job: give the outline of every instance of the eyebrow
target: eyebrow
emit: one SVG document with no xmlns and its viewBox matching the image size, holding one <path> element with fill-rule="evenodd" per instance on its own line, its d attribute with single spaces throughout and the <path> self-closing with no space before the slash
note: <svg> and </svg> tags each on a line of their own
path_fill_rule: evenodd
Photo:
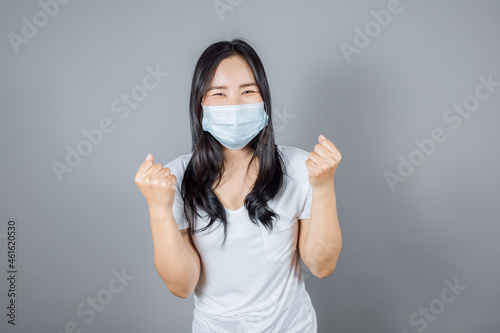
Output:
<svg viewBox="0 0 500 333">
<path fill-rule="evenodd" d="M 207 92 L 212 90 L 221 89 L 226 89 L 227 91 L 227 86 L 211 86 L 207 91 Z M 255 86 L 257 87 L 256 83 L 247 83 L 239 86 L 239 88 L 243 88 L 251 86 Z"/>
</svg>

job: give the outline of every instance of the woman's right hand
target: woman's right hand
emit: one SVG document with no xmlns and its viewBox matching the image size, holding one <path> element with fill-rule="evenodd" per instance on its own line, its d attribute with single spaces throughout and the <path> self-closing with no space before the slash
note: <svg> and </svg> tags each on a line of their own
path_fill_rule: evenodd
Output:
<svg viewBox="0 0 500 333">
<path fill-rule="evenodd" d="M 164 168 L 161 163 L 154 164 L 153 154 L 148 154 L 145 161 L 141 164 L 135 177 L 135 182 L 146 199 L 150 210 L 154 210 L 156 212 L 163 212 L 165 213 L 172 210 L 175 197 L 176 185 L 176 176 L 172 174 L 170 168 Z"/>
</svg>

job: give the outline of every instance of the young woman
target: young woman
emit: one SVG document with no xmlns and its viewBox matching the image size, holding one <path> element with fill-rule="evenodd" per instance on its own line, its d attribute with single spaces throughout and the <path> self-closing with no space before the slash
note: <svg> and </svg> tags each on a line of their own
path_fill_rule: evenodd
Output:
<svg viewBox="0 0 500 333">
<path fill-rule="evenodd" d="M 315 276 L 323 279 L 334 270 L 342 245 L 342 240 L 337 216 L 334 177 L 341 155 L 333 143 L 321 135 L 313 151 L 309 153 L 299 148 L 275 144 L 272 119 L 270 90 L 263 65 L 253 48 L 243 38 L 213 43 L 200 56 L 193 75 L 190 102 L 190 119 L 192 138 L 192 152 L 178 157 L 165 165 L 154 163 L 152 153 L 148 155 L 136 174 L 135 181 L 148 202 L 154 246 L 154 257 L 156 270 L 171 292 L 184 299 L 194 292 L 195 307 L 192 328 L 193 333 L 264 332 L 317 333 L 316 313 L 305 286 L 300 264 L 300 257 Z"/>
</svg>

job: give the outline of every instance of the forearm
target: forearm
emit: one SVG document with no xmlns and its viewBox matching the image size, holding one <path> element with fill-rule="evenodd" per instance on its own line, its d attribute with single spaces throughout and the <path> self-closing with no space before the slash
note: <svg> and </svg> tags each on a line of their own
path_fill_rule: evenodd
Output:
<svg viewBox="0 0 500 333">
<path fill-rule="evenodd" d="M 179 297 L 187 297 L 184 295 L 189 295 L 196 285 L 199 277 L 197 264 L 193 256 L 187 248 L 174 218 L 172 211 L 164 212 L 160 213 L 150 208 L 150 216 L 151 226 L 154 248 L 154 257 L 155 267 L 159 275 L 173 294 Z"/>
<path fill-rule="evenodd" d="M 336 198 L 334 185 L 333 181 L 320 187 L 313 187 L 313 192 L 311 208 L 309 231 L 306 238 L 305 245 L 305 258 L 307 258 L 307 266 L 317 277 L 326 277 L 334 271 L 342 246 L 342 237 L 337 212 Z"/>
</svg>

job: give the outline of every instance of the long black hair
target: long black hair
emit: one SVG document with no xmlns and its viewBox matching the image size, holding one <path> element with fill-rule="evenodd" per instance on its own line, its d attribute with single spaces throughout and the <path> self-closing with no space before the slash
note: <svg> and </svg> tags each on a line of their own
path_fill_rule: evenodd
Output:
<svg viewBox="0 0 500 333">
<path fill-rule="evenodd" d="M 224 226 L 224 240 L 221 247 L 225 244 L 227 233 L 227 218 L 225 209 L 212 189 L 213 182 L 218 178 L 217 187 L 224 173 L 224 156 L 219 142 L 208 132 L 203 130 L 202 125 L 203 111 L 201 102 L 209 87 L 218 64 L 224 59 L 234 56 L 241 56 L 251 68 L 264 103 L 265 110 L 269 118 L 268 123 L 249 143 L 253 150 L 253 154 L 246 171 L 257 155 L 259 163 L 258 176 L 250 193 L 246 196 L 244 204 L 251 220 L 256 225 L 260 222 L 263 226 L 272 231 L 273 227 L 272 220 L 280 217 L 268 206 L 267 202 L 279 195 L 286 185 L 286 175 L 285 164 L 274 140 L 274 134 L 272 118 L 270 89 L 262 62 L 253 48 L 242 38 L 236 38 L 230 41 L 218 41 L 207 47 L 198 60 L 193 74 L 190 98 L 190 123 L 192 139 L 192 155 L 184 174 L 181 189 L 181 193 L 184 203 L 184 212 L 192 234 L 206 230 L 218 219 Z M 209 224 L 202 229 L 196 230 L 196 215 L 201 217 L 196 208 L 204 210 L 210 218 Z"/>
</svg>

